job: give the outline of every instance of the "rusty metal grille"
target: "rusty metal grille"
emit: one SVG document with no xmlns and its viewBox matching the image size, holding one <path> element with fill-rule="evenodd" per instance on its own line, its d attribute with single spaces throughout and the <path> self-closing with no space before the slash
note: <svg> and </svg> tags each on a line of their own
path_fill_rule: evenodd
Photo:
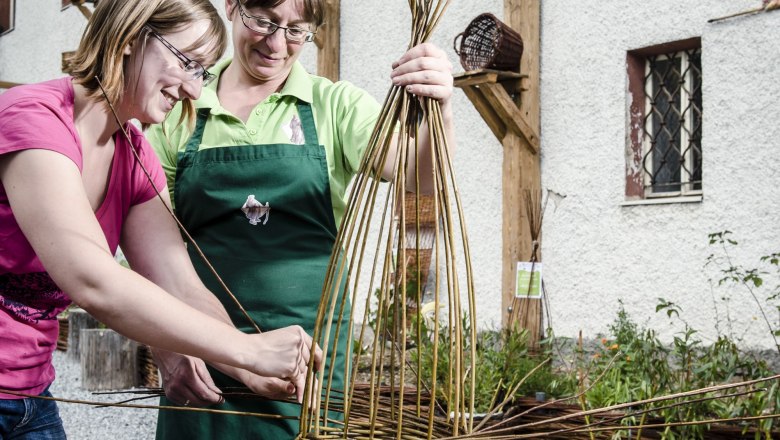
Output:
<svg viewBox="0 0 780 440">
<path fill-rule="evenodd" d="M 646 101 L 643 134 L 644 156 L 643 154 L 644 184 L 646 196 L 668 196 L 698 194 L 702 192 L 702 150 L 701 146 L 702 126 L 702 92 L 701 49 L 697 48 L 673 53 L 647 57 L 644 83 Z"/>
</svg>

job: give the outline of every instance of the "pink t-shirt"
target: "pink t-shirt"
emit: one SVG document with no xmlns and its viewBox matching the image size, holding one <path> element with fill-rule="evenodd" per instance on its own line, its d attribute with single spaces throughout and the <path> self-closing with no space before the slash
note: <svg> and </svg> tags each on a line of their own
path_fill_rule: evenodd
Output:
<svg viewBox="0 0 780 440">
<path fill-rule="evenodd" d="M 58 323 L 56 316 L 70 304 L 71 300 L 51 279 L 16 222 L 4 188 L 0 183 L 0 388 L 36 395 L 44 391 L 51 383 L 55 376 L 51 358 L 58 336 Z M 29 149 L 44 149 L 58 152 L 68 157 L 81 169 L 83 165 L 80 140 L 74 124 L 74 91 L 70 77 L 13 88 L 0 95 L 0 154 Z M 130 148 L 135 148 L 158 190 L 163 190 L 166 181 L 157 157 L 139 129 L 132 124 L 125 125 L 133 143 L 129 146 L 120 131 L 115 137 L 116 145 L 106 196 L 96 215 L 112 252 L 116 252 L 122 227 L 131 206 L 147 201 L 156 196 L 156 192 L 136 160 Z M 19 397 L 0 394 L 0 398 L 14 399 Z"/>
</svg>

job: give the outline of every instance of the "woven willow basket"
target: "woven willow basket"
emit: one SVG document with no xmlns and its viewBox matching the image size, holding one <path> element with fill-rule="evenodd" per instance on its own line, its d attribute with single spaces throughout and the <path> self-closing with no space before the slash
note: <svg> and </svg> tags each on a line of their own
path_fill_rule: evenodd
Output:
<svg viewBox="0 0 780 440">
<path fill-rule="evenodd" d="M 518 71 L 523 49 L 523 43 L 520 35 L 493 15 L 489 13 L 485 13 L 476 17 L 467 27 L 465 31 L 457 35 L 453 42 L 455 52 L 459 55 L 462 66 L 468 71 L 472 70 L 487 69 L 510 71 Z"/>
</svg>

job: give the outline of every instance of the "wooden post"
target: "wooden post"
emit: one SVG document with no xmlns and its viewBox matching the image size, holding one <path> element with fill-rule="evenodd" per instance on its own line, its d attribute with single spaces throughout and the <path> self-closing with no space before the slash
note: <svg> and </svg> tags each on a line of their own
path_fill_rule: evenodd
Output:
<svg viewBox="0 0 780 440">
<path fill-rule="evenodd" d="M 67 352 L 69 335 L 69 319 L 67 316 L 59 315 L 57 317 L 59 327 L 58 331 L 57 350 Z"/>
<path fill-rule="evenodd" d="M 317 74 L 327 78 L 334 82 L 339 80 L 340 72 L 340 0 L 325 0 L 325 23 L 318 31 L 315 37 L 315 43 L 318 47 L 317 66 Z"/>
<path fill-rule="evenodd" d="M 541 173 L 539 156 L 533 149 L 529 138 L 517 135 L 509 130 L 503 140 L 504 150 L 503 177 L 502 181 L 503 193 L 503 230 L 502 321 L 505 325 L 510 315 L 509 308 L 513 302 L 516 280 L 516 262 L 530 260 L 533 248 L 523 194 L 528 190 L 535 195 L 541 190 Z M 523 41 L 524 54 L 521 59 L 520 72 L 524 77 L 522 93 L 518 93 L 515 100 L 521 116 L 533 132 L 540 133 L 540 11 L 540 0 L 505 0 L 504 20 L 507 25 L 519 32 Z M 542 315 L 541 301 L 536 299 L 521 299 L 513 306 L 521 309 L 513 311 L 519 319 L 518 325 L 529 330 L 531 344 L 535 346 L 541 336 Z M 541 261 L 541 255 L 537 253 L 538 260 Z"/>
<path fill-rule="evenodd" d="M 86 19 L 90 18 L 92 14 L 92 11 L 84 6 L 84 3 L 91 3 L 95 6 L 97 6 L 98 0 L 62 0 L 62 8 L 63 10 L 71 5 L 75 5 Z"/>
<path fill-rule="evenodd" d="M 9 89 L 16 86 L 22 85 L 23 84 L 12 82 L 4 81 L 0 81 L 0 89 Z"/>
<path fill-rule="evenodd" d="M 81 352 L 80 347 L 80 337 L 82 329 L 94 329 L 99 327 L 100 323 L 83 309 L 79 308 L 73 308 L 69 311 L 68 318 L 68 348 L 67 352 L 70 359 L 77 361 L 79 361 Z"/>
<path fill-rule="evenodd" d="M 135 386 L 137 378 L 137 343 L 109 329 L 82 329 L 80 338 L 82 346 L 81 369 L 82 388 L 92 391 L 101 390 L 118 390 L 131 388 Z"/>
</svg>

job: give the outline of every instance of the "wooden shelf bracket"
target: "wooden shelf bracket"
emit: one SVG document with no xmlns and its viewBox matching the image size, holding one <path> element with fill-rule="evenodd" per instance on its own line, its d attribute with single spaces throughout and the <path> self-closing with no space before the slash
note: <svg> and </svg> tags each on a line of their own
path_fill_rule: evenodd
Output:
<svg viewBox="0 0 780 440">
<path fill-rule="evenodd" d="M 539 135 L 522 114 L 502 82 L 507 81 L 518 82 L 527 76 L 512 72 L 485 70 L 478 70 L 455 75 L 455 86 L 461 88 L 491 129 L 500 142 L 504 143 L 504 139 L 509 131 L 525 139 L 533 154 L 538 154 L 540 143 Z"/>
</svg>

